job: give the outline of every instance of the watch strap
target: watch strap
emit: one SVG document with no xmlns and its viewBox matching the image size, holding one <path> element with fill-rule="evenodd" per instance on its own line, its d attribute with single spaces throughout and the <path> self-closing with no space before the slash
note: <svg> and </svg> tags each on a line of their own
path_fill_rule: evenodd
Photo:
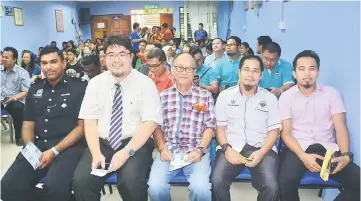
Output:
<svg viewBox="0 0 361 201">
<path fill-rule="evenodd" d="M 52 147 L 51 150 L 54 154 L 55 158 L 56 157 L 60 154 L 59 153 L 55 148 L 56 147 Z"/>
</svg>

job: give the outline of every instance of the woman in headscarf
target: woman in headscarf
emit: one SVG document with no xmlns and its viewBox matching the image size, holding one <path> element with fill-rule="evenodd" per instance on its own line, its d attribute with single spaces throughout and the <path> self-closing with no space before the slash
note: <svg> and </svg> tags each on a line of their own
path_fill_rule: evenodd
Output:
<svg viewBox="0 0 361 201">
<path fill-rule="evenodd" d="M 171 67 L 173 60 L 173 50 L 172 46 L 167 45 L 162 48 L 162 49 L 165 53 L 166 55 L 168 66 Z"/>
</svg>

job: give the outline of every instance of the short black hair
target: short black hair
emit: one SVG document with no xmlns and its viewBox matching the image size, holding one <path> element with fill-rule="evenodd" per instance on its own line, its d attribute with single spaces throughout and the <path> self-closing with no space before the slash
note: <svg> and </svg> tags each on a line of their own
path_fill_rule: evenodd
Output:
<svg viewBox="0 0 361 201">
<path fill-rule="evenodd" d="M 101 48 L 99 51 L 99 52 L 102 51 L 105 53 L 106 52 L 104 48 Z"/>
<path fill-rule="evenodd" d="M 88 43 L 96 45 L 96 42 L 95 41 L 91 41 Z"/>
<path fill-rule="evenodd" d="M 51 46 L 47 46 L 43 48 L 40 53 L 40 59 L 41 61 L 41 57 L 44 55 L 46 55 L 52 53 L 58 53 L 56 54 L 60 57 L 61 61 L 64 61 L 64 56 L 62 52 L 58 50 L 60 49 L 56 48 L 55 48 Z"/>
<path fill-rule="evenodd" d="M 136 22 L 134 23 L 133 24 L 133 29 L 135 29 L 140 26 L 140 24 Z"/>
<path fill-rule="evenodd" d="M 269 43 L 264 46 L 263 45 L 262 52 L 262 53 L 266 51 L 266 50 L 271 53 L 278 53 L 278 57 L 282 56 L 281 55 L 281 48 L 278 43 L 274 42 L 270 42 L 272 43 Z"/>
<path fill-rule="evenodd" d="M 231 39 L 235 40 L 235 41 L 238 47 L 239 46 L 240 46 L 242 42 L 240 38 L 236 36 L 230 36 L 227 40 L 227 41 Z"/>
<path fill-rule="evenodd" d="M 154 43 L 154 45 L 153 43 L 154 47 L 161 49 L 162 49 L 162 45 L 159 43 Z"/>
<path fill-rule="evenodd" d="M 87 55 L 82 58 L 81 63 L 84 67 L 84 65 L 88 65 L 93 64 L 99 68 L 100 68 L 101 65 L 100 64 L 99 56 L 95 54 L 89 54 L 91 55 Z"/>
<path fill-rule="evenodd" d="M 166 57 L 165 53 L 162 49 L 158 48 L 153 48 L 151 49 L 150 49 L 147 55 L 147 59 L 158 58 L 158 59 L 160 62 L 164 62 L 166 61 Z"/>
<path fill-rule="evenodd" d="M 141 43 L 145 43 L 146 46 L 148 44 L 147 40 L 143 39 L 138 43 L 140 44 Z"/>
<path fill-rule="evenodd" d="M 53 43 L 57 44 L 57 42 L 55 41 L 51 41 L 51 45 Z"/>
<path fill-rule="evenodd" d="M 214 41 L 212 40 L 208 42 L 205 47 L 206 47 L 206 50 L 213 51 L 212 42 Z"/>
<path fill-rule="evenodd" d="M 164 28 L 168 28 L 168 25 L 166 22 L 162 23 L 161 27 L 162 26 Z"/>
<path fill-rule="evenodd" d="M 18 58 L 18 51 L 13 47 L 7 46 L 9 47 L 6 47 L 2 50 L 5 51 L 3 52 L 8 51 L 12 52 L 13 56 L 13 57 L 16 61 Z"/>
<path fill-rule="evenodd" d="M 314 59 L 315 60 L 317 65 L 317 69 L 320 70 L 320 59 L 318 55 L 315 51 L 311 50 L 305 50 L 297 54 L 294 60 L 293 61 L 294 72 L 295 70 L 296 72 L 296 68 L 298 59 L 305 57 L 309 57 Z"/>
<path fill-rule="evenodd" d="M 219 38 L 215 38 L 213 39 L 212 40 L 212 44 L 213 42 L 213 41 L 217 40 L 217 39 L 221 41 L 222 44 L 224 44 L 224 43 L 223 39 Z"/>
<path fill-rule="evenodd" d="M 262 45 L 263 47 L 269 43 L 273 42 L 272 41 L 271 37 L 269 36 L 259 36 L 257 39 L 259 45 Z"/>
<path fill-rule="evenodd" d="M 120 35 L 113 35 L 108 38 L 109 39 L 105 42 L 104 46 L 105 52 L 106 53 L 108 49 L 108 47 L 113 46 L 123 46 L 125 48 L 131 52 L 129 53 L 133 53 L 131 40 L 129 39 L 131 38 Z"/>
<path fill-rule="evenodd" d="M 78 54 L 76 50 L 71 48 L 69 48 L 69 50 L 68 48 L 66 52 L 68 52 L 66 53 L 70 52 L 74 54 L 76 56 L 78 56 Z"/>
<path fill-rule="evenodd" d="M 200 24 L 203 28 L 203 23 L 199 23 L 199 26 Z"/>
<path fill-rule="evenodd" d="M 261 72 L 263 72 L 264 68 L 263 62 L 261 58 L 259 56 L 251 55 L 247 55 L 241 58 L 243 59 L 240 60 L 239 69 L 241 70 L 246 60 L 251 60 L 253 59 L 258 61 L 260 65 Z"/>
<path fill-rule="evenodd" d="M 203 58 L 203 55 L 202 50 L 198 47 L 193 47 L 195 48 L 191 48 L 191 50 L 189 52 L 193 58 L 196 54 L 200 53 L 202 56 Z"/>
<path fill-rule="evenodd" d="M 63 43 L 62 41 L 62 45 L 66 44 L 68 43 L 64 41 Z"/>
</svg>

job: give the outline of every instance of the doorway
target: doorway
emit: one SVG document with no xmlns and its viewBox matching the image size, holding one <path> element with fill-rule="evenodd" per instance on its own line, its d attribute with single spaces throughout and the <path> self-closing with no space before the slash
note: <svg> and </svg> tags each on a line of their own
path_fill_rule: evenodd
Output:
<svg viewBox="0 0 361 201">
<path fill-rule="evenodd" d="M 113 35 L 123 35 L 127 37 L 129 37 L 131 32 L 130 15 L 106 15 L 102 16 L 93 16 L 92 19 L 92 40 L 94 40 L 97 38 L 102 38 L 107 37 Z"/>
</svg>

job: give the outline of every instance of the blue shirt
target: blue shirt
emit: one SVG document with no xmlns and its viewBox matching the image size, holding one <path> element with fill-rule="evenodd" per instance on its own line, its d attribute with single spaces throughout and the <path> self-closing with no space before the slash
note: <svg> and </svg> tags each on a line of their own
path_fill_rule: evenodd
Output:
<svg viewBox="0 0 361 201">
<path fill-rule="evenodd" d="M 7 97 L 13 97 L 20 93 L 21 92 L 28 92 L 29 88 L 30 88 L 31 80 L 29 76 L 29 73 L 23 68 L 15 64 L 15 65 L 10 71 L 6 71 L 5 67 L 1 64 L 1 101 L 2 101 Z M 21 99 L 23 100 L 18 100 L 25 104 L 25 98 Z"/>
<path fill-rule="evenodd" d="M 206 40 L 208 35 L 206 31 L 205 30 L 199 31 L 201 30 L 196 30 L 195 33 L 195 37 L 196 41 L 201 40 Z"/>
<path fill-rule="evenodd" d="M 230 60 L 228 56 L 227 57 L 218 62 L 218 63 L 215 70 L 217 75 L 217 78 L 221 79 L 221 89 L 225 89 L 226 86 L 233 86 L 237 85 L 239 78 L 238 72 L 239 68 L 240 61 L 241 57 L 239 57 L 235 60 Z"/>
<path fill-rule="evenodd" d="M 31 76 L 30 77 L 34 76 L 35 75 L 40 75 L 41 73 L 41 67 L 40 69 L 39 65 L 35 64 L 33 71 L 31 72 Z"/>
<path fill-rule="evenodd" d="M 141 39 L 141 36 L 135 31 L 134 30 L 131 34 L 131 40 L 140 39 Z M 137 52 L 139 51 L 139 42 L 136 43 L 132 42 L 133 49 Z"/>
<path fill-rule="evenodd" d="M 197 70 L 196 75 L 198 75 L 200 79 L 199 82 L 199 84 L 205 84 L 203 85 L 209 86 L 214 83 L 217 83 L 217 76 L 214 70 L 210 67 L 208 67 L 204 65 L 203 65 Z M 203 76 L 203 77 L 200 76 L 204 75 Z"/>
<path fill-rule="evenodd" d="M 280 58 L 278 62 L 274 68 L 270 71 L 268 69 L 264 69 L 263 76 L 260 82 L 259 81 L 259 86 L 263 88 L 279 88 L 286 84 L 291 83 L 295 84 L 294 79 L 292 74 L 293 70 L 292 64 L 285 60 Z"/>
<path fill-rule="evenodd" d="M 204 61 L 204 65 L 207 66 L 212 67 L 214 70 L 216 67 L 218 62 L 222 60 L 223 59 L 228 57 L 226 53 L 225 51 L 220 59 L 216 58 L 215 54 L 213 54 L 206 56 L 206 57 Z"/>
</svg>

